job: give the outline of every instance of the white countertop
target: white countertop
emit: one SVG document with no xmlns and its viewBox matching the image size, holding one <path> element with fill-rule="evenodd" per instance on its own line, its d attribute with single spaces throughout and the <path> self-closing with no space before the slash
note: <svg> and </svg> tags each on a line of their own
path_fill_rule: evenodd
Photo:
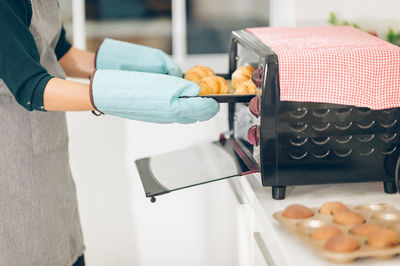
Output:
<svg viewBox="0 0 400 266">
<path fill-rule="evenodd" d="M 238 186 L 245 192 L 246 198 L 246 202 L 253 208 L 256 219 L 256 230 L 262 245 L 265 245 L 264 249 L 269 265 L 288 266 L 302 266 L 340 265 L 331 262 L 315 253 L 294 236 L 288 233 L 272 216 L 273 213 L 283 210 L 286 206 L 295 203 L 303 204 L 309 207 L 317 207 L 328 201 L 341 201 L 346 204 L 386 203 L 400 209 L 400 194 L 388 194 L 384 193 L 382 183 L 337 184 L 288 187 L 285 200 L 273 200 L 271 194 L 271 187 L 262 187 L 256 177 L 250 175 L 245 177 L 237 178 L 231 181 L 233 186 Z M 346 265 L 374 265 L 378 266 L 391 265 L 400 265 L 400 255 L 392 259 L 387 260 L 362 259 Z"/>
</svg>

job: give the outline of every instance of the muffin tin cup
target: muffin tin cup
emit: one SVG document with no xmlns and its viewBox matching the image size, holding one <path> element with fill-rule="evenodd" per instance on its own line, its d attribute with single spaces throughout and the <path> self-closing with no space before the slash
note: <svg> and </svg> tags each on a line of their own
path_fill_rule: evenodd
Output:
<svg viewBox="0 0 400 266">
<path fill-rule="evenodd" d="M 319 213 L 319 208 L 310 208 L 314 215 L 311 217 L 303 219 L 290 219 L 282 216 L 283 211 L 274 213 L 273 216 L 285 229 L 299 238 L 319 255 L 326 258 L 335 263 L 348 263 L 361 258 L 386 259 L 392 258 L 400 253 L 400 244 L 394 247 L 379 249 L 372 247 L 367 244 L 367 237 L 353 234 L 348 231 L 355 225 L 343 225 L 333 222 L 333 216 Z M 377 204 L 347 205 L 350 211 L 355 211 L 362 215 L 368 224 L 375 224 L 383 228 L 391 228 L 396 230 L 400 234 L 400 211 L 389 205 L 381 203 Z M 347 234 L 353 236 L 358 242 L 360 246 L 357 250 L 345 253 L 338 253 L 329 251 L 324 248 L 326 240 L 316 240 L 311 238 L 311 234 L 315 229 L 327 225 L 333 225 L 341 230 L 343 234 Z"/>
</svg>

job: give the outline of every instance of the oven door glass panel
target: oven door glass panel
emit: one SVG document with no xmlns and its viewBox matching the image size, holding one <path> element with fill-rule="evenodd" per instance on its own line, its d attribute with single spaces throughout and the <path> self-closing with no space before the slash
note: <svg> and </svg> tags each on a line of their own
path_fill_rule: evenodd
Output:
<svg viewBox="0 0 400 266">
<path fill-rule="evenodd" d="M 173 191 L 224 179 L 258 171 L 258 166 L 251 160 L 246 152 L 242 151 L 240 157 L 235 151 L 241 144 L 231 139 L 222 143 L 218 142 L 203 144 L 176 151 L 137 160 L 136 162 L 145 192 L 147 197 L 152 197 Z M 246 158 L 246 164 L 241 159 L 244 155 Z"/>
</svg>

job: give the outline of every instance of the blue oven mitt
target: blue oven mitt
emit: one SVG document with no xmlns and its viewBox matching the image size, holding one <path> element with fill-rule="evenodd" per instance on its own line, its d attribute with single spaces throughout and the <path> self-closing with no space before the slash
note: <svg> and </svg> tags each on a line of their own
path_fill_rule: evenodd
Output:
<svg viewBox="0 0 400 266">
<path fill-rule="evenodd" d="M 95 65 L 96 69 L 110 69 L 119 70 L 136 71 L 174 75 L 172 76 L 182 77 L 182 72 L 178 65 L 173 61 L 171 57 L 166 54 L 161 50 L 131 43 L 110 39 L 105 39 L 97 50 Z"/>
<path fill-rule="evenodd" d="M 196 83 L 188 81 L 184 79 L 172 76 L 159 74 L 130 71 L 110 70 L 97 70 L 92 78 L 90 87 L 92 104 L 97 110 L 104 113 L 134 120 L 158 123 L 191 123 L 208 120 L 217 114 L 219 110 L 219 105 L 214 99 L 197 97 L 200 89 Z"/>
</svg>

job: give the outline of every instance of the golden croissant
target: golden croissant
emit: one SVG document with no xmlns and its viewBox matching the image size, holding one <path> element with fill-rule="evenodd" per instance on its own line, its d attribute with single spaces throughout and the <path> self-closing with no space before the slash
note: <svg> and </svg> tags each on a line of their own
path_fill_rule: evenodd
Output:
<svg viewBox="0 0 400 266">
<path fill-rule="evenodd" d="M 218 94 L 227 94 L 228 92 L 228 85 L 225 79 L 221 77 L 217 76 L 209 76 L 202 78 L 199 83 L 200 91 L 199 95 Z"/>
<path fill-rule="evenodd" d="M 233 72 L 232 77 L 232 86 L 233 90 L 237 90 L 243 83 L 251 79 L 251 76 L 254 70 L 255 69 L 251 66 L 241 66 Z"/>
<path fill-rule="evenodd" d="M 235 90 L 234 94 L 256 94 L 256 85 L 251 81 L 253 80 L 249 79 L 241 84 L 240 87 Z"/>
<path fill-rule="evenodd" d="M 199 84 L 200 80 L 205 77 L 209 76 L 213 76 L 215 75 L 214 71 L 210 68 L 206 66 L 195 66 L 188 70 L 184 76 L 185 79 L 191 81 L 195 82 L 195 83 Z"/>
</svg>

